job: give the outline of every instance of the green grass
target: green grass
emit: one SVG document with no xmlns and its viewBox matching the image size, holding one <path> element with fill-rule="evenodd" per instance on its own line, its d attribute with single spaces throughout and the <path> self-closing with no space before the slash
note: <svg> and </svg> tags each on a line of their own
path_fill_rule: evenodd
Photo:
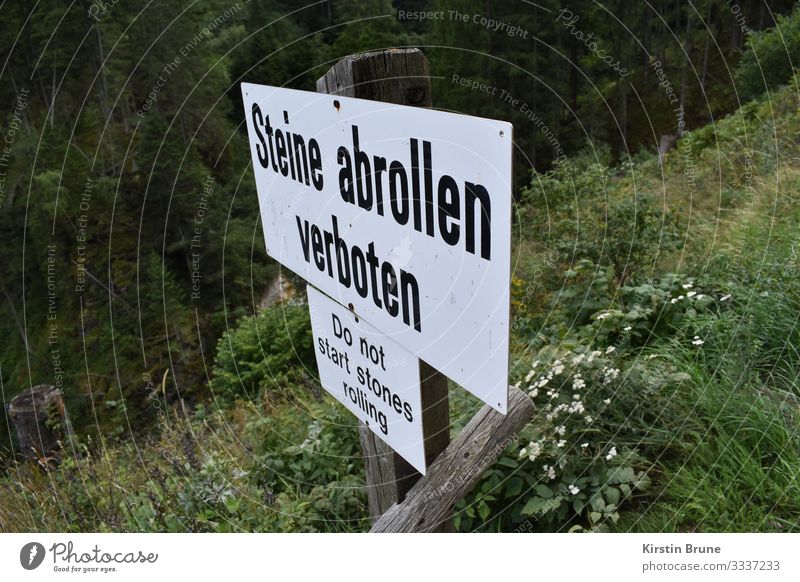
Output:
<svg viewBox="0 0 800 582">
<path fill-rule="evenodd" d="M 693 349 L 681 341 L 655 347 L 660 359 L 692 377 L 660 405 L 667 418 L 660 424 L 668 424 L 674 432 L 652 467 L 661 490 L 620 521 L 620 531 L 800 531 L 800 280 L 796 258 L 798 247 L 798 207 L 788 204 L 777 217 L 754 214 L 726 235 L 742 246 L 737 270 L 719 272 L 718 267 L 726 264 L 724 253 L 702 276 L 707 282 L 718 281 L 732 296 L 725 311 L 694 323 L 705 341 L 701 349 Z M 787 188 L 797 188 L 797 181 L 786 180 Z M 784 200 L 791 200 L 796 190 L 787 192 Z"/>
<path fill-rule="evenodd" d="M 653 474 L 658 485 L 657 491 L 634 511 L 626 513 L 618 526 L 618 531 L 713 531 L 797 531 L 800 525 L 800 399 L 793 391 L 776 391 L 750 383 L 738 386 L 712 374 L 696 361 L 685 359 L 688 354 L 679 352 L 673 356 L 672 363 L 691 376 L 665 404 L 674 432 L 659 456 L 654 458 Z"/>
</svg>

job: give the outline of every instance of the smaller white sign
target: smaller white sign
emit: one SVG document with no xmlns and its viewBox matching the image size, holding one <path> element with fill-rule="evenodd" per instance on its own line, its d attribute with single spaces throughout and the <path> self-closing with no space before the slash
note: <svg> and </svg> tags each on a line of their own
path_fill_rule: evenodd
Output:
<svg viewBox="0 0 800 582">
<path fill-rule="evenodd" d="M 322 387 L 367 425 L 375 434 L 421 473 L 426 474 L 420 386 L 419 359 L 350 311 L 311 286 L 307 286 L 307 291 L 315 352 Z"/>
</svg>

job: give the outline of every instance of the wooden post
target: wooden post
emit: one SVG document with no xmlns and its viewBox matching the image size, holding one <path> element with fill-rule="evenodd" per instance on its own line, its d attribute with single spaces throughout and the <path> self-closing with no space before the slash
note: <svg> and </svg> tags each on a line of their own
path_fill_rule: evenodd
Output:
<svg viewBox="0 0 800 582">
<path fill-rule="evenodd" d="M 337 62 L 316 84 L 317 92 L 412 106 L 431 107 L 432 103 L 429 64 L 423 53 L 417 49 L 393 49 L 384 51 L 350 55 Z M 375 520 L 393 505 L 402 502 L 408 492 L 421 476 L 409 463 L 373 434 L 369 428 L 361 423 L 359 429 L 362 449 L 365 460 L 367 488 L 370 515 Z M 420 365 L 421 398 L 426 464 L 430 465 L 447 446 L 450 440 L 448 385 L 446 377 L 422 361 Z M 441 532 L 449 529 L 449 520 L 442 519 Z"/>
<path fill-rule="evenodd" d="M 405 500 L 389 508 L 373 525 L 372 532 L 423 532 L 438 531 L 442 522 L 451 520 L 451 507 L 474 487 L 484 470 L 491 466 L 505 449 L 512 443 L 515 435 L 534 416 L 534 403 L 525 393 L 516 388 L 510 388 L 508 412 L 504 417 L 487 405 L 468 423 L 456 439 L 445 449 L 428 469 L 427 475 L 408 492 Z"/>
<path fill-rule="evenodd" d="M 366 99 L 397 104 L 424 107 L 431 107 L 432 103 L 429 64 L 423 53 L 418 49 L 391 49 L 386 51 L 361 53 L 345 57 L 332 66 L 324 76 L 317 80 L 316 90 L 321 93 Z"/>
</svg>

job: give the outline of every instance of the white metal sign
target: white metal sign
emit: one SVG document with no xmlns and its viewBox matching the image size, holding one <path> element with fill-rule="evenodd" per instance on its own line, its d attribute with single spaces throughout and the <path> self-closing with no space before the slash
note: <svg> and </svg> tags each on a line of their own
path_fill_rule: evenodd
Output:
<svg viewBox="0 0 800 582">
<path fill-rule="evenodd" d="M 365 321 L 309 285 L 307 289 L 316 357 L 322 386 L 370 428 L 373 432 L 419 471 L 425 475 L 425 460 L 420 387 L 419 359 Z"/>
<path fill-rule="evenodd" d="M 250 84 L 241 84 L 267 251 L 271 256 L 356 313 L 435 368 L 502 413 L 506 413 L 508 371 L 512 129 L 509 123 L 419 108 Z"/>
</svg>

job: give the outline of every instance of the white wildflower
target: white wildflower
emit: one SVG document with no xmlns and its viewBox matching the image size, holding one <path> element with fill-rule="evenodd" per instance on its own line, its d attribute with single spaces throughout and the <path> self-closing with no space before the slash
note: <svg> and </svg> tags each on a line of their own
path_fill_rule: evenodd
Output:
<svg viewBox="0 0 800 582">
<path fill-rule="evenodd" d="M 611 448 L 606 456 L 606 460 L 610 460 L 617 456 L 617 451 L 615 446 L 611 446 L 613 447 Z"/>
<path fill-rule="evenodd" d="M 698 294 L 697 293 L 696 291 L 691 291 L 686 294 L 687 298 L 691 298 Z"/>
<path fill-rule="evenodd" d="M 529 445 L 529 452 L 528 457 L 530 461 L 534 461 L 538 458 L 541 453 L 541 446 L 539 442 L 534 442 L 532 441 Z"/>
<path fill-rule="evenodd" d="M 538 388 L 534 388 L 529 392 L 529 396 L 532 398 L 536 398 L 538 395 Z"/>
<path fill-rule="evenodd" d="M 628 332 L 631 331 L 632 327 L 633 326 L 627 325 L 623 330 L 624 332 Z"/>
<path fill-rule="evenodd" d="M 585 410 L 584 406 L 582 402 L 578 400 L 579 401 L 573 401 L 570 406 L 569 408 L 569 412 L 571 413 L 575 413 L 582 414 Z"/>
<path fill-rule="evenodd" d="M 730 299 L 731 297 L 731 295 L 729 294 L 727 294 L 720 298 L 720 302 L 724 302 Z"/>
<path fill-rule="evenodd" d="M 585 354 L 577 354 L 572 360 L 572 364 L 576 366 L 580 364 L 583 360 L 585 358 Z"/>
<path fill-rule="evenodd" d="M 605 350 L 605 354 L 608 355 L 613 353 L 616 349 L 614 346 L 610 346 Z"/>
<path fill-rule="evenodd" d="M 596 316 L 596 320 L 600 321 L 605 319 L 609 317 L 611 314 L 611 313 L 607 311 L 602 313 L 601 313 Z"/>
<path fill-rule="evenodd" d="M 700 336 L 695 335 L 693 340 L 692 343 L 693 345 L 697 346 L 701 346 L 705 343 L 704 342 L 703 340 L 698 337 Z"/>
<path fill-rule="evenodd" d="M 546 475 L 550 480 L 554 480 L 556 478 L 555 469 L 553 466 L 548 465 L 544 465 L 543 468 L 544 472 Z"/>
<path fill-rule="evenodd" d="M 573 495 L 577 495 L 580 491 L 580 489 L 573 484 L 570 484 L 568 487 L 569 492 Z"/>
<path fill-rule="evenodd" d="M 683 289 L 691 289 L 693 286 L 694 285 L 690 282 L 683 285 L 682 286 Z"/>
<path fill-rule="evenodd" d="M 527 449 L 524 446 L 519 452 L 519 453 L 518 457 L 521 458 L 525 457 L 528 453 Z"/>
<path fill-rule="evenodd" d="M 524 382 L 528 383 L 534 375 L 537 372 L 533 369 L 531 369 L 526 376 Z"/>
<path fill-rule="evenodd" d="M 609 405 L 611 403 L 611 399 L 609 398 L 606 399 L 605 398 L 603 402 L 607 405 Z"/>
<path fill-rule="evenodd" d="M 611 368 L 604 368 L 604 383 L 605 385 L 609 384 L 619 376 L 620 370 L 617 368 L 609 367 Z"/>
<path fill-rule="evenodd" d="M 557 441 L 556 445 L 558 448 L 562 448 L 565 446 L 566 442 L 566 440 L 562 439 Z"/>
<path fill-rule="evenodd" d="M 589 444 L 590 443 L 586 442 L 581 444 L 581 448 L 588 448 Z"/>
<path fill-rule="evenodd" d="M 568 406 L 563 403 L 555 407 L 546 417 L 548 421 L 554 420 L 562 411 L 567 410 Z"/>
<path fill-rule="evenodd" d="M 559 426 L 555 428 L 556 435 L 557 434 L 563 436 L 565 433 L 566 429 L 565 425 L 559 425 Z"/>
</svg>

